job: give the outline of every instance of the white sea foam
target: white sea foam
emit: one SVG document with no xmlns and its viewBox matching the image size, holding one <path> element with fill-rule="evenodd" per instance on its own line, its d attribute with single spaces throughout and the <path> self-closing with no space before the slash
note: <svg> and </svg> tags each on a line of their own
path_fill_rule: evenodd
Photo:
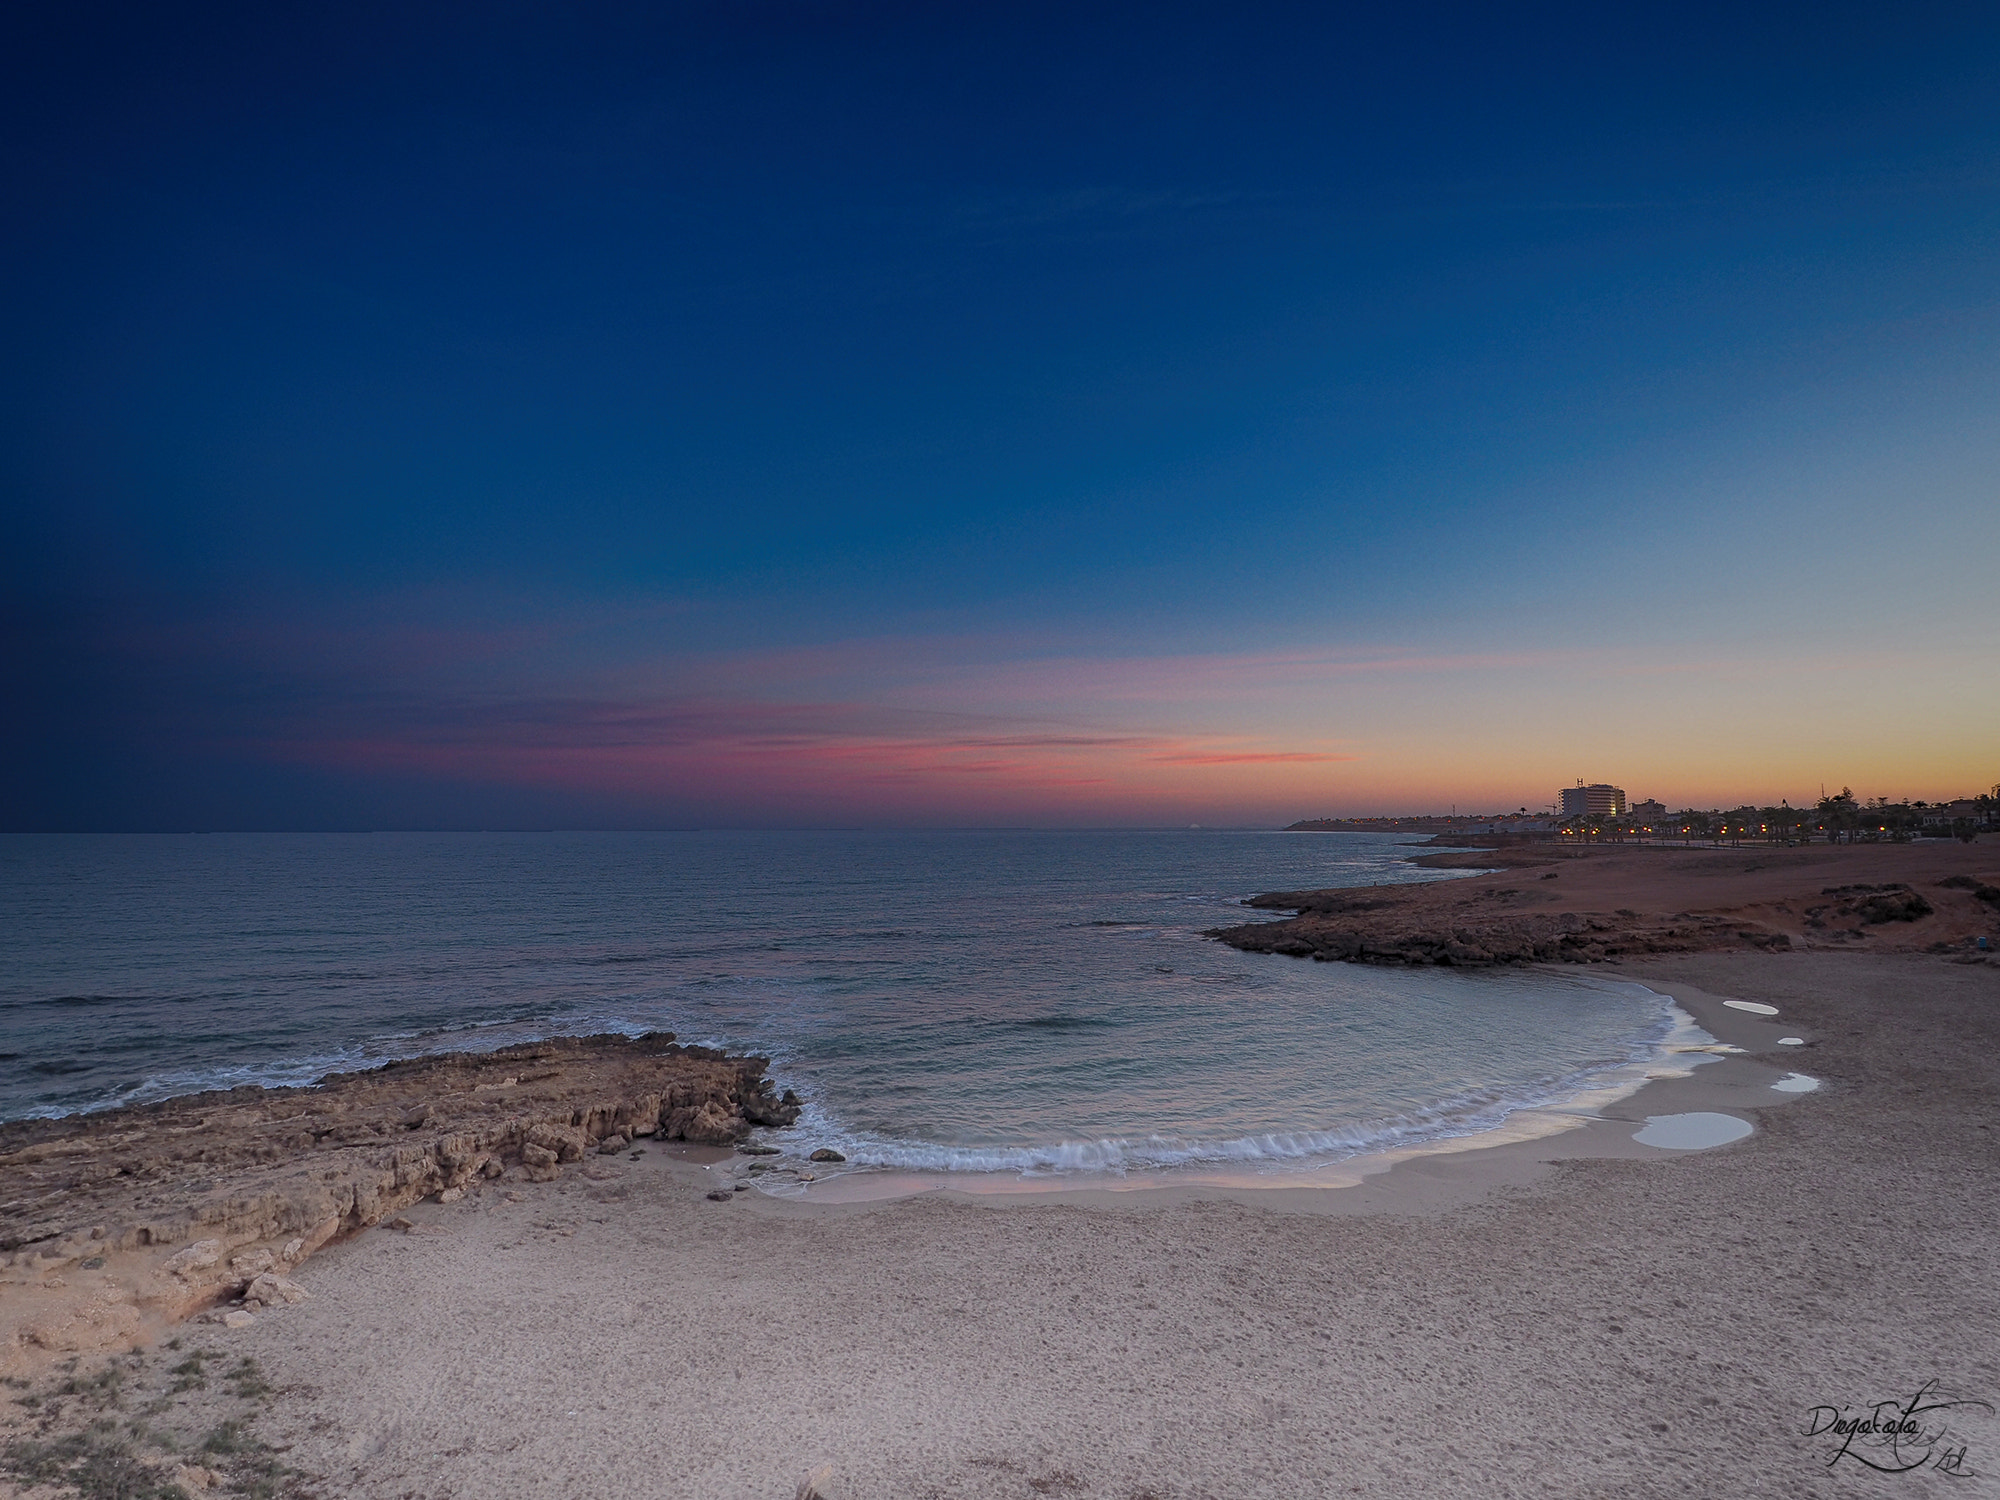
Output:
<svg viewBox="0 0 2000 1500">
<path fill-rule="evenodd" d="M 1726 1007 L 1765 1017 L 1775 1017 L 1780 1013 L 1777 1007 L 1758 1002 L 1730 999 L 1723 1002 Z"/>
<path fill-rule="evenodd" d="M 1233 1138 L 1204 1138 L 1155 1133 L 1036 1144 L 948 1145 L 843 1131 L 831 1113 L 817 1101 L 809 1103 L 791 1140 L 800 1152 L 827 1145 L 843 1153 L 846 1171 L 878 1169 L 948 1173 L 1012 1173 L 1027 1177 L 1110 1174 L 1205 1165 L 1240 1165 L 1266 1170 L 1311 1169 L 1392 1149 L 1478 1135 L 1498 1128 L 1516 1113 L 1555 1106 L 1606 1089 L 1630 1089 L 1651 1075 L 1650 1066 L 1675 1053 L 1689 1053 L 1689 1063 L 1709 1061 L 1699 1043 L 1709 1040 L 1684 1012 L 1661 997 L 1664 1014 L 1628 1047 L 1625 1058 L 1514 1092 L 1469 1090 L 1430 1107 L 1384 1119 L 1333 1128 L 1266 1132 Z"/>
</svg>

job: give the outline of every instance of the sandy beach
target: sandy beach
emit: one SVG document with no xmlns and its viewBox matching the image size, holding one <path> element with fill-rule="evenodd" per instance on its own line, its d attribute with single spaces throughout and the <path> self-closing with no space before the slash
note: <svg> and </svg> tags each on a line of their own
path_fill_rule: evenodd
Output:
<svg viewBox="0 0 2000 1500">
<path fill-rule="evenodd" d="M 0 1500 L 2000 1500 L 2000 2 L 1833 9 L 1153 4 L 669 3 L 168 6 L 99 0 L 10 11 L 0 90 L 0 643 Z"/>
<path fill-rule="evenodd" d="M 1608 971 L 1668 992 L 1735 1055 L 1627 1096 L 1562 1133 L 1477 1149 L 1414 1155 L 1334 1190 L 1207 1187 L 1025 1194 L 940 1192 L 856 1205 L 710 1193 L 745 1167 L 729 1148 L 640 1141 L 531 1183 L 510 1172 L 331 1243 L 292 1273 L 309 1300 L 270 1307 L 239 1328 L 197 1321 L 128 1360 L 130 1389 L 160 1392 L 155 1424 L 195 1431 L 237 1401 L 293 1493 L 377 1497 L 590 1496 L 792 1497 L 809 1475 L 829 1500 L 879 1496 L 1798 1496 L 2000 1494 L 2000 1401 L 1999 968 L 1921 951 L 1873 952 L 1874 938 L 1816 951 L 1706 951 L 1624 958 Z M 1672 1152 L 1632 1140 L 1648 1116 L 1723 1111 L 1755 1124 L 1749 1137 L 1711 1150 Z M 1897 1450 L 1810 1429 L 1924 1393 L 1943 1402 Z M 262 1372 L 254 1400 L 220 1383 L 172 1394 L 163 1372 L 200 1352 Z M 1850 883 L 1895 884 L 1908 850 L 1840 851 Z M 15 1414 L 13 1435 L 53 1432 L 88 1408 L 77 1395 Z M 183 1485 L 226 1493 L 235 1459 L 210 1456 Z M 1470 900 L 1505 874 L 1415 893 L 1417 901 Z M 1584 895 L 1588 858 L 1561 868 L 1575 909 L 1613 905 Z M 1951 871 L 1993 876 L 1977 847 L 1936 851 Z M 1699 908 L 1680 880 L 1651 908 Z M 1771 1087 L 1794 1071 L 1822 1081 L 1806 1094 Z M 1604 861 L 1607 894 L 1625 902 L 1616 858 Z M 1776 1007 L 1773 1018 L 1724 1005 L 1728 998 Z"/>
</svg>

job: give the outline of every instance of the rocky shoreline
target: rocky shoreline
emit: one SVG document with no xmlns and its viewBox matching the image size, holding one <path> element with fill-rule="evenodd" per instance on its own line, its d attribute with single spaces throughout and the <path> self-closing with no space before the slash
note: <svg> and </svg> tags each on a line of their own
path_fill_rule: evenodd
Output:
<svg viewBox="0 0 2000 1500">
<path fill-rule="evenodd" d="M 1510 846 L 1416 856 L 1412 862 L 1434 868 L 1478 869 L 1470 878 L 1430 884 L 1264 893 L 1244 903 L 1253 908 L 1294 912 L 1290 919 L 1212 929 L 1207 935 L 1242 951 L 1374 964 L 1480 966 L 1534 963 L 1593 963 L 1699 952 L 1842 948 L 1883 952 L 1925 951 L 1974 963 L 1988 961 L 1976 942 L 1996 926 L 1995 888 L 1973 872 L 1993 873 L 1990 845 L 1938 845 L 1714 849 L 1661 846 Z"/>
<path fill-rule="evenodd" d="M 756 1128 L 791 1126 L 801 1104 L 767 1077 L 768 1060 L 676 1044 L 670 1034 L 552 1039 L 479 1054 L 446 1054 L 399 1061 L 292 1089 L 237 1088 L 100 1113 L 0 1124 L 0 1372 L 29 1367 L 53 1355 L 122 1347 L 149 1329 L 239 1298 L 246 1309 L 302 1295 L 285 1274 L 322 1246 L 382 1222 L 428 1196 L 451 1202 L 475 1183 L 497 1180 L 549 1181 L 589 1153 L 620 1153 L 641 1137 L 719 1147 L 743 1140 Z"/>
<path fill-rule="evenodd" d="M 1208 934 L 1240 950 L 1328 960 L 1395 965 L 1483 966 L 1535 963 L 1591 963 L 1638 955 L 1683 953 L 1741 946 L 1781 951 L 1791 946 L 1784 934 L 1712 917 L 1690 917 L 1681 921 L 1636 923 L 1571 912 L 1555 915 L 1507 914 L 1436 926 L 1410 914 L 1363 915 L 1389 903 L 1344 898 L 1340 892 L 1277 892 L 1252 898 L 1248 906 L 1297 912 L 1291 921 L 1215 930 Z"/>
</svg>

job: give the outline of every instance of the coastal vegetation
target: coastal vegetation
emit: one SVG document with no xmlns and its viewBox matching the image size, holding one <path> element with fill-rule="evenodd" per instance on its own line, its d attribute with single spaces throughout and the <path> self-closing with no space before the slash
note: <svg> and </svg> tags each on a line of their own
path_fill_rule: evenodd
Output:
<svg viewBox="0 0 2000 1500">
<path fill-rule="evenodd" d="M 1982 833 L 2000 832 L 2000 783 L 1978 795 L 1949 801 L 1859 796 L 1848 786 L 1808 806 L 1740 804 L 1732 807 L 1684 808 L 1669 813 L 1656 802 L 1617 814 L 1573 817 L 1531 813 L 1526 807 L 1507 813 L 1304 819 L 1289 825 L 1286 831 L 1320 832 L 1420 833 L 1442 838 L 1457 835 L 1596 843 L 1668 843 L 1714 845 L 1832 843 L 1901 843 L 1923 838 L 1953 838 L 1969 843 Z"/>
<path fill-rule="evenodd" d="M 1683 809 L 1665 818 L 1620 817 L 1563 821 L 1556 830 L 1558 837 L 1573 841 L 1641 842 L 1666 840 L 1680 843 L 1797 845 L 1808 842 L 1847 843 L 1905 842 L 1926 837 L 1973 841 L 1979 833 L 2000 828 L 2000 784 L 1976 797 L 1947 804 L 1908 799 L 1892 802 L 1887 797 L 1858 798 L 1850 787 L 1823 797 L 1811 808 L 1794 808 L 1787 802 L 1762 807 L 1746 804 L 1730 809 Z"/>
<path fill-rule="evenodd" d="M 206 1365 L 224 1360 L 214 1347 L 189 1347 L 176 1336 L 154 1351 L 133 1348 L 92 1369 L 74 1357 L 36 1379 L 10 1378 L 6 1383 L 13 1395 L 5 1440 L 0 1442 L 0 1476 L 40 1493 L 84 1500 L 179 1500 L 211 1490 L 257 1500 L 314 1500 L 316 1488 L 257 1432 L 277 1391 L 252 1357 L 237 1357 L 211 1386 Z"/>
</svg>

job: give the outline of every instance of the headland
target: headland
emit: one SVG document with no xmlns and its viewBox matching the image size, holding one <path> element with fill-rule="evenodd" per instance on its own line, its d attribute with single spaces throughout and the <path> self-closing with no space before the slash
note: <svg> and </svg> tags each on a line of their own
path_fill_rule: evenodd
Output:
<svg viewBox="0 0 2000 1500">
<path fill-rule="evenodd" d="M 1710 952 L 1831 950 L 1931 954 L 1975 964 L 2000 957 L 1978 949 L 1979 939 L 2000 936 L 2000 873 L 1987 845 L 1938 841 L 1907 844 L 1693 847 L 1665 844 L 1575 845 L 1505 842 L 1412 856 L 1423 867 L 1481 872 L 1463 879 L 1417 885 L 1260 893 L 1249 906 L 1296 913 L 1291 919 L 1218 929 L 1211 935 L 1243 951 L 1376 963 L 1466 965 L 1612 962 L 1652 955 Z"/>
</svg>

